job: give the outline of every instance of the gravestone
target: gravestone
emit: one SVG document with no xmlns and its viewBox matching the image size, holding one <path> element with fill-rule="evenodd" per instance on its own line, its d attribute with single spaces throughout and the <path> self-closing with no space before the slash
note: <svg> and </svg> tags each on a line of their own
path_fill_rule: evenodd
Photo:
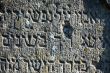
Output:
<svg viewBox="0 0 110 73">
<path fill-rule="evenodd" d="M 110 54 L 109 56 L 110 48 L 110 33 L 109 35 L 110 29 L 110 4 L 109 0 L 0 0 L 0 73 L 109 73 L 110 71 Z"/>
</svg>

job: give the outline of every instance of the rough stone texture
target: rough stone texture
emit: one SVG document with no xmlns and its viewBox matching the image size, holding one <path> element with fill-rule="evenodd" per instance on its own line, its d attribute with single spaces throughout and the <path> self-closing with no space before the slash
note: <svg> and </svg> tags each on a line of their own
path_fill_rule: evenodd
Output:
<svg viewBox="0 0 110 73">
<path fill-rule="evenodd" d="M 0 73 L 110 73 L 110 53 L 109 55 L 110 49 L 110 33 L 109 35 L 110 29 L 110 5 L 109 0 L 0 0 Z"/>
</svg>

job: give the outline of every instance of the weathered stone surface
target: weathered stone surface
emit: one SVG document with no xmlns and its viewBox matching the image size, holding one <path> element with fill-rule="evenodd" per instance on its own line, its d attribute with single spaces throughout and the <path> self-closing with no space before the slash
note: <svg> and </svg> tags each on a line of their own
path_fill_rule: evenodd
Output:
<svg viewBox="0 0 110 73">
<path fill-rule="evenodd" d="M 110 29 L 110 7 L 109 0 L 0 0 L 0 73 L 109 73 L 110 71 L 110 54 L 109 56 L 110 48 L 110 39 L 109 41 L 110 35 L 109 33 Z"/>
</svg>

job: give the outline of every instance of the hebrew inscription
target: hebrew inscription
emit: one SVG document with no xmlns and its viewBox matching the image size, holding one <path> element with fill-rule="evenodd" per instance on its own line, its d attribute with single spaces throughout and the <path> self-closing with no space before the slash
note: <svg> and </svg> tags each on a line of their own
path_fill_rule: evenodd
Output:
<svg viewBox="0 0 110 73">
<path fill-rule="evenodd" d="M 110 10 L 109 12 L 110 4 L 109 0 L 0 0 L 0 73 L 110 73 L 110 54 L 109 56 L 110 48 L 110 34 L 109 36 L 110 28 Z"/>
</svg>

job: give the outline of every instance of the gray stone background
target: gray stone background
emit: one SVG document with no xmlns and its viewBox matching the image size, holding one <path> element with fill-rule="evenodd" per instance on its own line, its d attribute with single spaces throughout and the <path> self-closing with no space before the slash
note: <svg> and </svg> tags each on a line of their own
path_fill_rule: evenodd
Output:
<svg viewBox="0 0 110 73">
<path fill-rule="evenodd" d="M 110 48 L 110 39 L 109 41 L 110 36 L 109 31 L 110 33 L 110 7 L 109 3 L 106 3 L 107 0 L 0 0 L 0 73 L 110 73 L 110 54 L 109 56 Z"/>
</svg>

